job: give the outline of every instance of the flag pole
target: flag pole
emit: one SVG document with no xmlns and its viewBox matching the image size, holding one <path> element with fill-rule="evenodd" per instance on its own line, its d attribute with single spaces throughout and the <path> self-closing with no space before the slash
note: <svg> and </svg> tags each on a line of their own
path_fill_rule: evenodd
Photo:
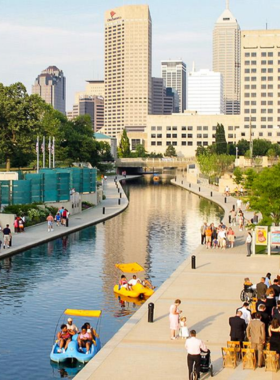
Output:
<svg viewBox="0 0 280 380">
<path fill-rule="evenodd" d="M 51 138 L 49 135 L 49 142 L 48 146 L 49 154 L 49 168 L 51 168 Z"/>
<path fill-rule="evenodd" d="M 52 152 L 53 156 L 53 168 L 55 168 L 55 137 L 53 137 L 53 148 Z"/>
<path fill-rule="evenodd" d="M 37 136 L 36 150 L 37 152 L 37 173 L 39 173 L 39 136 Z"/>
<path fill-rule="evenodd" d="M 45 136 L 43 136 L 42 151 L 43 149 L 43 168 L 45 168 Z"/>
</svg>

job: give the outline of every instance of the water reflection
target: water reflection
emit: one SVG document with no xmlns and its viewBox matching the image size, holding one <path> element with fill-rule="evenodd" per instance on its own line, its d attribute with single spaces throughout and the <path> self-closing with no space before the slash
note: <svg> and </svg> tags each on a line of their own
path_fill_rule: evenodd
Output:
<svg viewBox="0 0 280 380">
<path fill-rule="evenodd" d="M 19 372 L 22 379 L 34 380 L 40 378 L 46 380 L 53 378 L 72 378 L 81 367 L 50 366 L 49 356 L 53 340 L 55 326 L 63 310 L 67 308 L 88 309 L 102 309 L 101 332 L 102 344 L 106 343 L 141 305 L 143 301 L 125 299 L 115 296 L 112 290 L 121 274 L 115 267 L 115 263 L 136 261 L 145 268 L 145 273 L 139 273 L 140 278 L 148 277 L 158 288 L 199 243 L 201 223 L 208 217 L 209 221 L 218 222 L 221 212 L 218 208 L 188 192 L 169 184 L 169 178 L 161 176 L 160 185 L 154 185 L 150 177 L 124 184 L 125 190 L 129 196 L 130 204 L 126 211 L 115 218 L 64 237 L 47 243 L 0 262 L 0 322 L 2 327 L 0 345 L 0 358 L 1 378 L 8 380 L 18 379 Z M 13 359 L 13 366 L 5 365 Z M 16 326 L 9 330 L 4 326 Z M 19 324 L 25 328 L 16 328 Z"/>
</svg>

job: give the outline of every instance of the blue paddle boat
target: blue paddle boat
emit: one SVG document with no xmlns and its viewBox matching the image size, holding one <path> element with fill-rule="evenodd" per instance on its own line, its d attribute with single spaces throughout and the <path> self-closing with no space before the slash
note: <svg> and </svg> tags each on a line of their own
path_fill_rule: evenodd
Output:
<svg viewBox="0 0 280 380">
<path fill-rule="evenodd" d="M 71 360 L 75 359 L 82 363 L 86 363 L 92 359 L 97 353 L 101 348 L 101 344 L 99 336 L 95 336 L 95 339 L 88 353 L 86 353 L 86 348 L 79 349 L 78 341 L 77 340 L 79 334 L 75 334 L 73 337 L 66 350 L 65 349 L 59 350 L 59 340 L 55 341 L 52 350 L 50 354 L 50 358 L 53 362 L 60 363 L 64 362 L 70 359 Z M 83 310 L 65 309 L 64 314 L 73 316 L 88 317 L 94 317 L 99 318 L 101 315 L 101 311 L 97 310 Z"/>
</svg>

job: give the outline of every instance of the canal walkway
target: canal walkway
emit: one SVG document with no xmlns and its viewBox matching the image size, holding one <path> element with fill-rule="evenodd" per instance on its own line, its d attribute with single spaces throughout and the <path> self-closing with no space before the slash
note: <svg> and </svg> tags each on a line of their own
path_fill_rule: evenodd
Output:
<svg viewBox="0 0 280 380">
<path fill-rule="evenodd" d="M 279 256 L 261 256 L 257 255 L 246 257 L 245 237 L 246 233 L 238 231 L 235 227 L 237 237 L 234 249 L 225 250 L 213 249 L 207 250 L 205 246 L 199 246 L 192 254 L 196 255 L 197 269 L 191 269 L 190 258 L 183 262 L 171 276 L 156 291 L 149 301 L 142 306 L 75 378 L 75 380 L 91 380 L 95 379 L 104 380 L 122 380 L 126 378 L 136 380 L 177 380 L 188 379 L 184 341 L 180 339 L 170 340 L 169 333 L 169 322 L 168 318 L 170 305 L 178 298 L 182 301 L 181 306 L 182 314 L 187 317 L 187 324 L 190 329 L 195 329 L 199 338 L 203 340 L 211 351 L 212 361 L 214 366 L 215 378 L 222 380 L 275 380 L 279 378 L 279 374 L 267 372 L 262 368 L 255 371 L 243 370 L 240 362 L 236 369 L 222 369 L 221 349 L 229 339 L 229 331 L 228 318 L 235 315 L 235 309 L 242 305 L 239 296 L 243 286 L 244 277 L 249 277 L 255 283 L 268 272 L 272 273 L 273 279 L 279 271 Z M 183 177 L 178 177 L 172 183 L 218 204 L 225 209 L 225 216 L 224 221 L 227 225 L 229 211 L 237 200 L 228 196 L 225 203 L 224 196 L 213 190 L 197 185 L 187 183 Z M 155 316 L 154 323 L 147 323 L 147 306 L 148 302 L 153 302 L 155 306 Z M 251 215 L 245 215 L 248 219 Z M 211 375 L 207 374 L 203 378 Z"/>
<path fill-rule="evenodd" d="M 75 215 L 72 215 L 70 210 L 69 226 L 67 227 L 54 225 L 54 232 L 47 232 L 47 221 L 31 227 L 26 228 L 24 233 L 13 234 L 12 239 L 12 247 L 0 250 L 0 259 L 12 256 L 22 251 L 59 237 L 61 237 L 94 224 L 104 221 L 113 217 L 122 212 L 129 204 L 128 200 L 119 182 L 121 180 L 125 178 L 119 175 L 118 178 L 117 185 L 114 181 L 114 177 L 108 177 L 106 181 L 103 181 L 103 190 L 106 198 L 98 205 Z M 134 176 L 127 176 L 127 180 L 136 177 Z M 2 234 L 1 235 L 2 242 L 3 241 Z"/>
</svg>

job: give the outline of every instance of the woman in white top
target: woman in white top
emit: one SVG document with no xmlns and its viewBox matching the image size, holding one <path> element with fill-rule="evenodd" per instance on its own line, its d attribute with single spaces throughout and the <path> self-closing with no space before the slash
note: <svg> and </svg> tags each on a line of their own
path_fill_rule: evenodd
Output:
<svg viewBox="0 0 280 380">
<path fill-rule="evenodd" d="M 250 232 L 248 231 L 246 240 L 247 250 L 247 257 L 251 256 L 252 252 L 251 250 L 252 240 L 252 236 Z"/>
</svg>

